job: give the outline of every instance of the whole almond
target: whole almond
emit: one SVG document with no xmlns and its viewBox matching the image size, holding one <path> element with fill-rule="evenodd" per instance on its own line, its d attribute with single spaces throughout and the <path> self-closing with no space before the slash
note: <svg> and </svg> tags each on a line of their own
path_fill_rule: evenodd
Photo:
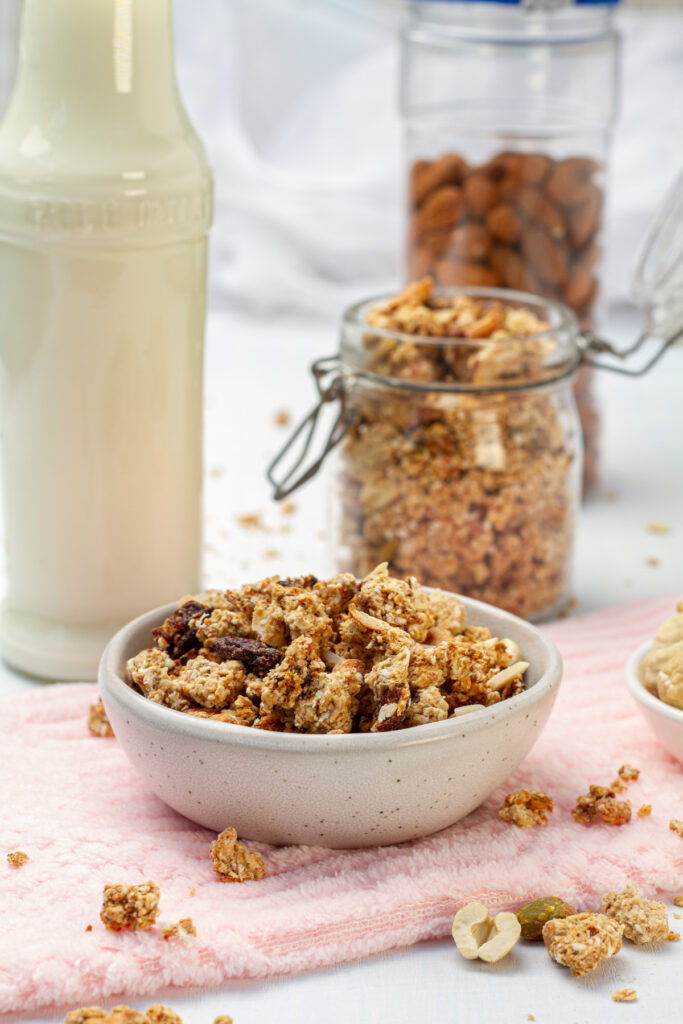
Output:
<svg viewBox="0 0 683 1024">
<path fill-rule="evenodd" d="M 565 283 L 568 274 L 567 255 L 564 246 L 550 237 L 543 228 L 532 224 L 522 236 L 522 253 L 523 259 L 527 260 L 535 273 L 544 283 L 559 287 Z"/>
<path fill-rule="evenodd" d="M 519 208 L 528 219 L 540 225 L 552 238 L 559 239 L 564 238 L 567 233 L 567 227 L 564 215 L 558 207 L 553 203 L 537 188 L 526 186 L 519 192 L 518 202 Z"/>
<path fill-rule="evenodd" d="M 516 249 L 500 245 L 493 247 L 490 258 L 491 267 L 506 287 L 519 290 L 531 287 L 530 272 L 526 269 L 522 259 Z"/>
<path fill-rule="evenodd" d="M 453 227 L 448 227 L 426 232 L 415 243 L 416 247 L 424 246 L 427 249 L 436 257 L 442 257 L 447 253 L 452 239 L 453 231 Z"/>
<path fill-rule="evenodd" d="M 436 278 L 438 283 L 444 285 L 485 286 L 497 286 L 500 282 L 499 278 L 491 269 L 480 264 L 457 263 L 451 260 L 439 260 L 436 266 Z"/>
<path fill-rule="evenodd" d="M 522 161 L 520 167 L 520 175 L 523 181 L 529 184 L 535 185 L 539 185 L 545 180 L 549 173 L 552 165 L 551 159 L 547 155 L 532 153 L 527 153 L 522 155 Z"/>
<path fill-rule="evenodd" d="M 494 238 L 508 245 L 513 244 L 519 239 L 522 228 L 522 223 L 514 207 L 509 203 L 499 203 L 488 212 L 486 219 L 486 225 L 489 231 Z"/>
<path fill-rule="evenodd" d="M 463 206 L 461 189 L 454 185 L 444 185 L 432 192 L 425 200 L 416 215 L 414 223 L 417 236 L 420 238 L 429 232 L 453 226 L 459 219 Z"/>
<path fill-rule="evenodd" d="M 596 172 L 599 166 L 595 161 L 585 158 L 572 157 L 558 162 L 553 167 L 545 184 L 545 191 L 549 198 L 555 202 L 564 205 L 572 205 L 580 196 L 581 186 Z"/>
<path fill-rule="evenodd" d="M 448 258 L 455 262 L 473 263 L 485 261 L 491 249 L 491 240 L 489 234 L 484 227 L 479 224 L 472 222 L 457 227 L 452 231 L 447 248 Z"/>
<path fill-rule="evenodd" d="M 600 226 L 602 207 L 602 193 L 597 186 L 590 184 L 583 191 L 584 198 L 582 202 L 572 207 L 568 214 L 569 230 L 569 235 L 574 248 L 582 248 L 593 239 Z"/>
<path fill-rule="evenodd" d="M 596 287 L 595 279 L 588 269 L 582 264 L 576 264 L 571 270 L 566 284 L 562 292 L 562 296 L 567 305 L 577 312 L 582 312 L 591 301 Z"/>
<path fill-rule="evenodd" d="M 479 171 L 468 176 L 463 184 L 463 188 L 466 204 L 472 216 L 476 218 L 481 218 L 495 205 L 497 198 L 497 190 L 496 185 L 487 174 Z"/>
<path fill-rule="evenodd" d="M 429 194 L 445 185 L 453 184 L 458 185 L 462 183 L 467 169 L 467 164 L 458 154 L 446 153 L 437 160 L 430 163 L 425 161 L 416 161 L 412 169 L 410 190 L 411 200 L 414 206 L 419 206 Z"/>
</svg>

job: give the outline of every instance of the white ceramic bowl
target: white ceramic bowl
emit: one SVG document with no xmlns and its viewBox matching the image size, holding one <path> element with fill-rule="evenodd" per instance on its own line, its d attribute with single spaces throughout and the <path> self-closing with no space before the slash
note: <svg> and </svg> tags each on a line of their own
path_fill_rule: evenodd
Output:
<svg viewBox="0 0 683 1024">
<path fill-rule="evenodd" d="M 673 757 L 683 762 L 683 710 L 671 706 L 649 692 L 642 683 L 640 676 L 640 669 L 643 659 L 652 646 L 652 642 L 648 641 L 632 653 L 626 664 L 626 682 L 628 690 L 637 703 L 640 712 L 662 744 Z"/>
<path fill-rule="evenodd" d="M 188 818 L 217 832 L 231 825 L 241 837 L 277 844 L 307 844 L 341 848 L 374 846 L 418 838 L 455 823 L 482 803 L 520 763 L 541 733 L 553 705 L 562 674 L 562 662 L 555 645 L 532 624 L 483 603 L 464 598 L 468 624 L 488 626 L 494 635 L 515 639 L 529 664 L 524 692 L 497 705 L 453 719 L 380 734 L 320 735 L 282 734 L 193 717 L 154 703 L 134 690 L 125 681 L 126 660 L 151 643 L 150 629 L 160 624 L 176 606 L 157 609 L 131 622 L 116 634 L 104 652 L 99 671 L 99 684 L 104 705 L 118 740 L 136 770 L 161 799 Z"/>
</svg>

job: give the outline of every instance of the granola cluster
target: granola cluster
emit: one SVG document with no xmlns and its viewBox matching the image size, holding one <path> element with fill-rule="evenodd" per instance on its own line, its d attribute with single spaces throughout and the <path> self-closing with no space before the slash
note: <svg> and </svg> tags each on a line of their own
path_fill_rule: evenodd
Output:
<svg viewBox="0 0 683 1024">
<path fill-rule="evenodd" d="M 346 569 L 363 576 L 379 561 L 387 561 L 395 576 L 416 573 L 423 583 L 473 596 L 527 617 L 547 613 L 565 600 L 578 484 L 577 444 L 569 409 L 552 389 L 522 387 L 543 382 L 558 374 L 557 342 L 533 310 L 463 295 L 435 295 L 429 278 L 410 285 L 403 293 L 370 310 L 361 351 L 352 357 L 360 369 L 382 377 L 363 379 L 345 399 L 354 424 L 341 446 L 340 502 L 342 555 Z"/>
<path fill-rule="evenodd" d="M 100 915 L 102 921 L 107 929 L 116 931 L 127 930 L 133 931 L 149 929 L 154 925 L 159 913 L 159 888 L 152 880 L 136 885 L 105 885 L 103 892 L 103 903 Z"/>
<path fill-rule="evenodd" d="M 563 918 L 550 919 L 543 927 L 543 939 L 549 954 L 554 961 L 570 968 L 574 977 L 580 977 L 595 969 L 601 961 L 618 953 L 621 948 L 624 926 L 606 915 L 586 912 Z"/>
<path fill-rule="evenodd" d="M 197 934 L 192 918 L 184 918 L 170 926 L 162 928 L 163 937 L 166 941 L 177 938 L 182 940 Z"/>
<path fill-rule="evenodd" d="M 91 735 L 98 737 L 113 737 L 114 733 L 108 718 L 104 706 L 100 700 L 90 706 L 87 722 L 88 729 Z"/>
<path fill-rule="evenodd" d="M 10 865 L 15 868 L 20 868 L 31 858 L 23 851 L 16 850 L 7 854 L 7 860 Z"/>
<path fill-rule="evenodd" d="M 632 810 L 630 801 L 617 799 L 617 795 L 625 791 L 629 783 L 637 781 L 640 771 L 625 763 L 619 769 L 616 778 L 607 786 L 591 784 L 588 793 L 577 798 L 576 806 L 571 813 L 577 822 L 588 825 L 596 818 L 609 825 L 620 826 L 626 824 L 631 820 Z M 649 815 L 649 809 L 642 815 L 643 807 L 638 812 L 640 817 Z"/>
<path fill-rule="evenodd" d="M 631 882 L 621 892 L 611 891 L 601 898 L 605 914 L 623 925 L 625 938 L 637 944 L 641 944 L 665 940 L 669 932 L 667 909 L 664 903 L 645 899 L 639 895 Z"/>
<path fill-rule="evenodd" d="M 64 1019 L 64 1024 L 183 1024 L 182 1019 L 172 1009 L 161 1004 L 155 1004 L 143 1013 L 125 1005 L 114 1006 L 110 1012 L 98 1006 L 84 1007 L 68 1012 Z"/>
<path fill-rule="evenodd" d="M 683 601 L 677 605 L 677 612 L 660 626 L 654 637 L 652 646 L 642 661 L 640 672 L 643 684 L 649 691 L 666 703 L 674 707 L 683 709 Z"/>
<path fill-rule="evenodd" d="M 261 879 L 266 877 L 266 867 L 262 857 L 258 853 L 248 850 L 243 844 L 238 841 L 235 828 L 228 828 L 219 834 L 216 840 L 211 843 L 210 852 L 214 871 L 222 882 L 241 882 Z"/>
<path fill-rule="evenodd" d="M 212 591 L 186 601 L 154 632 L 156 643 L 128 661 L 128 680 L 151 700 L 193 715 L 266 730 L 312 733 L 380 732 L 438 721 L 501 701 L 522 691 L 527 663 L 513 640 L 494 638 L 485 627 L 466 627 L 463 603 L 450 593 L 425 590 L 414 577 L 393 579 L 385 562 L 358 582 L 350 573 L 319 581 L 313 575 L 293 579 L 273 577 L 234 591 Z"/>
<path fill-rule="evenodd" d="M 525 788 L 506 795 L 504 804 L 499 808 L 497 813 L 502 820 L 511 822 L 521 828 L 529 828 L 538 825 L 543 826 L 547 825 L 547 815 L 554 812 L 554 800 L 543 792 L 530 791 Z"/>
</svg>

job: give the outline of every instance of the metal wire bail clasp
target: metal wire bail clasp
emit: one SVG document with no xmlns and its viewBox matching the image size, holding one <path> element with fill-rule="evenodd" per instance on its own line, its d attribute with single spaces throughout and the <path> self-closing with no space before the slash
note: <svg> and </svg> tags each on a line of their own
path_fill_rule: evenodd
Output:
<svg viewBox="0 0 683 1024">
<path fill-rule="evenodd" d="M 602 369 L 628 376 L 640 377 L 653 367 L 670 347 L 683 337 L 683 323 L 676 323 L 664 338 L 655 338 L 653 334 L 644 330 L 634 343 L 625 349 L 618 349 L 609 341 L 589 331 L 582 332 L 581 339 L 582 362 L 597 369 Z M 647 341 L 652 339 L 657 340 L 657 346 L 652 354 L 643 365 L 636 367 L 625 365 L 624 361 L 641 350 Z M 607 362 L 595 357 L 601 355 L 607 355 L 623 362 Z"/>
<path fill-rule="evenodd" d="M 339 359 L 336 355 L 316 360 L 311 366 L 311 372 L 314 376 L 320 400 L 298 426 L 266 469 L 267 478 L 273 488 L 273 498 L 279 501 L 290 495 L 303 484 L 316 475 L 326 457 L 343 439 L 358 419 L 357 415 L 350 415 L 345 400 L 354 377 L 343 372 Z M 314 440 L 324 405 L 339 401 L 339 409 L 325 442 L 321 454 L 307 467 L 302 468 Z M 278 480 L 277 470 L 301 437 L 301 448 L 294 462 Z"/>
</svg>

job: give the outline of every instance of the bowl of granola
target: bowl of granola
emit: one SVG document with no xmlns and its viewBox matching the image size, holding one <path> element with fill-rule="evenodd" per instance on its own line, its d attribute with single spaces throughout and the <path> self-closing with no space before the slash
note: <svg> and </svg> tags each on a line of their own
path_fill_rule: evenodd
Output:
<svg viewBox="0 0 683 1024">
<path fill-rule="evenodd" d="M 415 578 L 394 579 L 383 563 L 361 580 L 345 573 L 329 579 L 275 577 L 235 590 L 211 591 L 144 614 L 117 632 L 103 655 L 99 675 L 101 695 L 114 732 L 134 767 L 160 798 L 188 818 L 216 831 L 232 825 L 241 836 L 275 844 L 299 843 L 343 848 L 381 845 L 417 838 L 440 830 L 475 810 L 520 763 L 542 731 L 552 708 L 562 674 L 561 659 L 554 645 L 537 627 L 493 606 L 420 585 Z"/>
<path fill-rule="evenodd" d="M 661 743 L 675 759 L 683 762 L 683 602 L 677 606 L 677 612 L 659 627 L 652 641 L 648 641 L 633 652 L 626 665 L 626 684 L 641 713 Z"/>
</svg>

